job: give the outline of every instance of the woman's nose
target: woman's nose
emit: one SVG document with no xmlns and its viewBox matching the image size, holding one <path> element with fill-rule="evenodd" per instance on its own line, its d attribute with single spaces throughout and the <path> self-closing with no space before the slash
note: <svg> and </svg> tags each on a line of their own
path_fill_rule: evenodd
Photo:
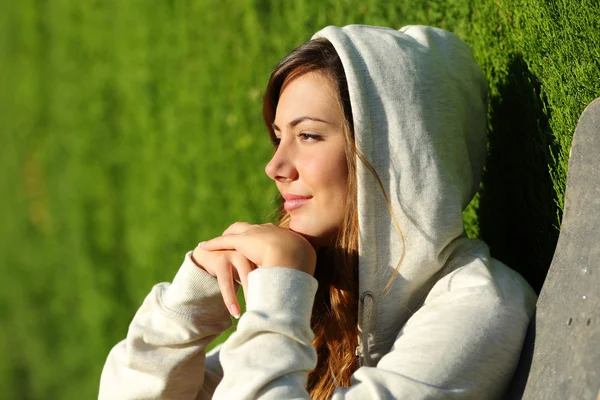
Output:
<svg viewBox="0 0 600 400">
<path fill-rule="evenodd" d="M 286 149 L 284 146 L 280 145 L 271 159 L 265 168 L 266 174 L 272 179 L 276 181 L 285 181 L 294 180 L 297 176 L 297 171 L 294 165 L 289 149 Z"/>
</svg>

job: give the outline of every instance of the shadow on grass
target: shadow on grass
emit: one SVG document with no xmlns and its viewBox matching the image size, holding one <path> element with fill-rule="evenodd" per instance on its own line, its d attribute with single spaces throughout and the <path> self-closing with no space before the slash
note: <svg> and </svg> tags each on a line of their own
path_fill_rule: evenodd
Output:
<svg viewBox="0 0 600 400">
<path fill-rule="evenodd" d="M 540 94 L 540 83 L 531 72 L 521 56 L 517 55 L 510 60 L 506 79 L 499 87 L 498 95 L 490 98 L 490 115 L 488 159 L 483 176 L 483 190 L 481 194 L 478 213 L 481 237 L 489 244 L 492 256 L 502 261 L 520 273 L 532 286 L 539 293 L 552 259 L 559 235 L 558 222 L 560 217 L 548 165 L 553 163 L 551 154 L 558 154 L 549 125 L 549 110 Z"/>
</svg>

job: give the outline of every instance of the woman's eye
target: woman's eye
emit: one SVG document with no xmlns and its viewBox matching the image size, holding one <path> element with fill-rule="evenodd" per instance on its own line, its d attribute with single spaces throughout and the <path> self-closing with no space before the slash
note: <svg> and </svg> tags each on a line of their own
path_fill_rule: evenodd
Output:
<svg viewBox="0 0 600 400">
<path fill-rule="evenodd" d="M 302 141 L 306 141 L 311 142 L 321 140 L 322 138 L 320 135 L 306 132 L 302 132 L 297 135 L 301 140 Z"/>
<path fill-rule="evenodd" d="M 273 146 L 277 148 L 279 146 L 281 139 L 281 138 L 274 136 L 271 141 L 272 141 Z"/>
</svg>

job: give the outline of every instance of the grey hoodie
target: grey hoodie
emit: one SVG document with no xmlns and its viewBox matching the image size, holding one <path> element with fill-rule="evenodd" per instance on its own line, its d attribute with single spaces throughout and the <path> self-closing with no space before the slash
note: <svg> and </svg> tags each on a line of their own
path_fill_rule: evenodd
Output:
<svg viewBox="0 0 600 400">
<path fill-rule="evenodd" d="M 486 106 L 487 88 L 485 79 L 468 46 L 454 35 L 444 30 L 420 26 L 407 26 L 398 31 L 386 28 L 353 25 L 342 28 L 327 27 L 314 36 L 328 38 L 341 58 L 348 82 L 357 146 L 377 172 L 388 200 L 370 170 L 357 160 L 359 224 L 359 367 L 353 376 L 351 388 L 336 388 L 333 399 L 499 399 L 511 379 L 537 298 L 527 283 L 516 273 L 491 257 L 484 241 L 466 238 L 461 214 L 477 190 L 486 152 Z M 100 391 L 101 399 L 139 398 L 194 399 L 309 399 L 306 387 L 308 373 L 317 365 L 309 322 L 318 281 L 306 273 L 282 267 L 254 270 L 249 276 L 246 313 L 242 316 L 236 332 L 220 347 L 205 357 L 205 346 L 231 324 L 216 279 L 195 266 L 187 255 L 172 284 L 156 284 L 133 320 L 127 338 L 112 349 L 102 373 Z M 388 292 L 383 291 L 399 263 L 398 271 Z"/>
</svg>

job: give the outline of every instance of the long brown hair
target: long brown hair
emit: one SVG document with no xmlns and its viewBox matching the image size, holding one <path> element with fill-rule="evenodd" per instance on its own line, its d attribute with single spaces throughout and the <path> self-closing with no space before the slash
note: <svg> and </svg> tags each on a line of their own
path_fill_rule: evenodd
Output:
<svg viewBox="0 0 600 400">
<path fill-rule="evenodd" d="M 313 342 L 318 358 L 316 368 L 308 375 L 308 390 L 312 399 L 327 399 L 331 397 L 336 386 L 350 387 L 350 377 L 357 367 L 355 353 L 358 342 L 357 314 L 358 310 L 358 225 L 356 163 L 357 152 L 354 139 L 353 120 L 346 78 L 341 61 L 333 46 L 327 39 L 318 38 L 301 45 L 286 56 L 276 67 L 270 77 L 264 97 L 263 116 L 271 138 L 276 138 L 272 126 L 282 88 L 294 78 L 311 71 L 321 72 L 332 81 L 337 89 L 338 103 L 345 117 L 344 130 L 348 171 L 346 213 L 335 240 L 331 246 L 319 248 L 317 252 L 317 265 L 315 275 L 319 283 L 312 314 L 311 324 L 315 337 Z M 285 227 L 289 226 L 289 215 L 281 206 L 279 217 L 279 225 Z"/>
</svg>

